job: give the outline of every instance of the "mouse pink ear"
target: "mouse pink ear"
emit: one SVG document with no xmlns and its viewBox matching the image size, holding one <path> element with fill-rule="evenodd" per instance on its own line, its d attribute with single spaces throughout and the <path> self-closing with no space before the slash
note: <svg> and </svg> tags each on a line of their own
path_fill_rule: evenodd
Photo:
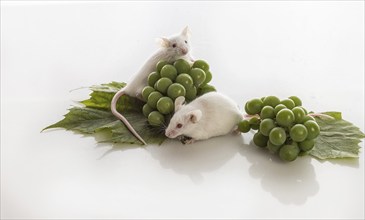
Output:
<svg viewBox="0 0 365 220">
<path fill-rule="evenodd" d="M 175 112 L 179 110 L 180 110 L 183 105 L 183 104 L 185 101 L 185 97 L 183 96 L 178 96 L 180 97 L 176 98 L 175 103 Z"/>
<path fill-rule="evenodd" d="M 191 32 L 188 26 L 187 26 L 182 30 L 181 35 L 189 37 L 187 36 L 191 35 Z"/>
<path fill-rule="evenodd" d="M 202 113 L 201 110 L 197 109 L 198 110 L 194 110 L 190 112 L 187 114 L 188 120 L 189 120 L 193 123 L 197 123 L 201 118 L 202 117 Z"/>
<path fill-rule="evenodd" d="M 162 37 L 158 39 L 161 47 L 166 47 L 166 48 L 170 46 L 170 40 L 164 37 Z"/>
</svg>

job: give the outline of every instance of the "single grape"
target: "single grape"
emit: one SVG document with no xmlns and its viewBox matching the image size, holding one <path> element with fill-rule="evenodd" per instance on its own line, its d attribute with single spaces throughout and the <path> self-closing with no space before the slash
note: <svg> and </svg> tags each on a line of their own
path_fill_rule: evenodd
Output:
<svg viewBox="0 0 365 220">
<path fill-rule="evenodd" d="M 186 88 L 186 92 L 185 96 L 188 101 L 191 101 L 195 99 L 197 95 L 197 88 L 194 86 L 189 87 L 191 88 Z"/>
<path fill-rule="evenodd" d="M 151 72 L 153 73 L 149 74 L 148 79 L 148 85 L 152 87 L 154 87 L 154 86 L 158 79 L 160 79 L 160 74 L 157 72 Z"/>
<path fill-rule="evenodd" d="M 286 140 L 286 134 L 284 129 L 280 127 L 275 127 L 270 131 L 269 136 L 270 142 L 274 144 L 275 145 L 283 145 Z"/>
<path fill-rule="evenodd" d="M 196 60 L 193 64 L 192 68 L 199 68 L 205 71 L 208 71 L 209 70 L 209 66 L 207 62 L 203 60 Z"/>
<path fill-rule="evenodd" d="M 148 116 L 148 121 L 150 125 L 155 126 L 160 126 L 164 124 L 165 122 L 164 116 L 159 112 L 157 111 L 152 111 Z"/>
<path fill-rule="evenodd" d="M 302 101 L 296 96 L 290 96 L 289 99 L 291 99 L 295 104 L 295 106 L 302 106 Z"/>
<path fill-rule="evenodd" d="M 168 64 L 166 65 L 161 69 L 160 73 L 161 77 L 166 77 L 172 80 L 173 82 L 176 79 L 177 75 L 177 71 L 175 67 L 172 65 Z"/>
<path fill-rule="evenodd" d="M 174 66 L 176 69 L 178 74 L 184 73 L 188 73 L 190 70 L 190 66 L 189 62 L 183 59 L 179 59 L 174 62 Z"/>
<path fill-rule="evenodd" d="M 261 133 L 266 136 L 269 136 L 271 130 L 276 127 L 275 123 L 273 119 L 265 118 L 267 119 L 263 119 L 260 124 L 259 127 Z"/>
<path fill-rule="evenodd" d="M 142 91 L 142 97 L 145 102 L 147 102 L 148 98 L 148 97 L 150 94 L 151 93 L 156 90 L 154 88 L 150 86 L 146 86 Z"/>
<path fill-rule="evenodd" d="M 315 143 L 314 139 L 309 139 L 305 140 L 301 142 L 300 141 L 298 145 L 301 150 L 305 152 L 310 151 L 312 149 L 313 149 Z"/>
<path fill-rule="evenodd" d="M 290 130 L 290 136 L 292 140 L 296 142 L 300 142 L 304 141 L 307 137 L 308 133 L 307 129 L 304 125 L 300 124 L 295 124 Z"/>
<path fill-rule="evenodd" d="M 168 88 L 172 83 L 171 79 L 164 77 L 162 78 L 161 78 L 155 83 L 154 88 L 158 91 L 163 94 L 166 94 Z"/>
<path fill-rule="evenodd" d="M 149 117 L 147 116 L 155 109 L 151 108 L 147 103 L 143 106 L 142 111 L 145 117 Z"/>
<path fill-rule="evenodd" d="M 293 109 L 295 106 L 295 104 L 293 100 L 289 99 L 285 99 L 283 100 L 279 103 L 284 105 L 289 109 Z"/>
<path fill-rule="evenodd" d="M 168 62 L 163 60 L 159 61 L 156 65 L 156 69 L 158 73 L 160 73 L 162 68 L 166 65 L 168 64 Z"/>
<path fill-rule="evenodd" d="M 314 117 L 310 116 L 311 115 L 308 115 L 304 116 L 301 123 L 303 123 L 303 124 L 307 121 L 315 121 Z"/>
<path fill-rule="evenodd" d="M 186 90 L 187 89 L 190 88 L 193 86 L 193 81 L 192 77 L 188 74 L 184 73 L 178 75 L 175 82 L 180 84 L 184 86 Z"/>
<path fill-rule="evenodd" d="M 276 116 L 277 114 L 280 110 L 287 108 L 286 107 L 286 106 L 282 104 L 279 104 L 275 107 L 274 112 Z"/>
<path fill-rule="evenodd" d="M 212 79 L 212 74 L 208 69 L 207 71 L 205 71 L 206 75 L 205 82 L 204 80 L 203 85 L 208 84 Z"/>
<path fill-rule="evenodd" d="M 292 109 L 293 115 L 294 113 L 295 118 L 294 122 L 296 123 L 300 123 L 302 122 L 305 115 L 306 115 L 303 109 L 304 108 L 299 107 L 295 107 Z"/>
<path fill-rule="evenodd" d="M 267 106 L 268 105 L 274 108 L 280 103 L 280 99 L 278 97 L 274 96 L 267 96 L 263 101 L 264 106 Z"/>
<path fill-rule="evenodd" d="M 157 109 L 160 113 L 164 114 L 168 114 L 172 112 L 173 112 L 174 108 L 174 103 L 172 99 L 168 97 L 162 97 L 158 100 L 157 105 Z"/>
<path fill-rule="evenodd" d="M 299 147 L 294 145 L 285 145 L 281 147 L 279 153 L 279 157 L 284 161 L 289 161 L 287 162 L 293 161 L 297 158 L 300 151 Z"/>
<path fill-rule="evenodd" d="M 244 107 L 245 111 L 248 115 L 254 115 L 254 112 L 252 112 L 247 108 L 248 102 L 246 102 Z"/>
<path fill-rule="evenodd" d="M 283 145 L 274 145 L 274 144 L 270 142 L 270 139 L 267 143 L 267 147 L 270 152 L 273 153 L 277 153 L 282 146 Z"/>
<path fill-rule="evenodd" d="M 147 102 L 150 106 L 151 107 L 155 109 L 156 109 L 156 107 L 158 100 L 162 97 L 164 96 L 160 93 L 161 92 L 155 91 L 151 93 L 148 97 Z"/>
<path fill-rule="evenodd" d="M 246 133 L 251 130 L 249 129 L 251 128 L 248 120 L 241 120 L 243 121 L 239 122 L 238 126 L 238 130 L 243 133 Z"/>
<path fill-rule="evenodd" d="M 192 78 L 195 86 L 198 87 L 202 85 L 206 78 L 206 74 L 205 74 L 204 70 L 203 70 L 199 68 L 192 68 L 189 73 L 189 74 Z"/>
<path fill-rule="evenodd" d="M 249 124 L 252 125 L 259 125 L 260 123 L 260 119 L 256 117 L 251 117 L 249 120 Z"/>
<path fill-rule="evenodd" d="M 172 99 L 174 100 L 178 97 L 181 96 L 185 96 L 186 92 L 186 89 L 181 84 L 177 83 L 174 83 L 170 85 L 167 91 L 167 95 Z"/>
<path fill-rule="evenodd" d="M 272 119 L 275 118 L 275 112 L 273 107 L 271 106 L 264 106 L 261 111 L 260 116 L 261 119 L 272 118 Z"/>
<path fill-rule="evenodd" d="M 254 144 L 257 146 L 262 147 L 266 147 L 267 145 L 267 143 L 269 139 L 267 136 L 265 136 L 259 132 L 258 132 L 254 135 L 253 140 Z"/>
<path fill-rule="evenodd" d="M 276 120 L 279 125 L 284 127 L 288 127 L 291 126 L 295 119 L 295 117 L 293 113 L 290 109 L 281 109 L 276 116 Z"/>
<path fill-rule="evenodd" d="M 253 99 L 248 102 L 247 103 L 247 110 L 253 114 L 249 114 L 251 115 L 258 114 L 261 110 L 263 107 L 263 102 L 259 99 L 255 98 L 257 99 Z"/>
<path fill-rule="evenodd" d="M 308 113 L 306 109 L 304 107 L 300 106 L 303 110 L 305 113 L 306 116 Z"/>
<path fill-rule="evenodd" d="M 308 130 L 308 134 L 307 139 L 313 139 L 317 137 L 320 133 L 320 128 L 316 121 L 311 120 L 304 122 L 304 125 L 307 129 Z"/>
<path fill-rule="evenodd" d="M 258 130 L 259 128 L 259 124 L 252 124 L 251 127 L 252 130 Z"/>
<path fill-rule="evenodd" d="M 209 92 L 215 92 L 216 90 L 214 86 L 207 84 L 205 85 L 204 85 L 199 88 L 198 89 L 198 94 L 199 96 Z"/>
</svg>

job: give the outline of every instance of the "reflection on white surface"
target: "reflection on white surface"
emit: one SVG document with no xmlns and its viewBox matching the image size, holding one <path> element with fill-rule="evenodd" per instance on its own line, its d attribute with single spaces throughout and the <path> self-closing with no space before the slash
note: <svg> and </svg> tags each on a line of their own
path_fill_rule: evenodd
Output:
<svg viewBox="0 0 365 220">
<path fill-rule="evenodd" d="M 87 96 L 87 90 L 68 91 L 76 88 L 114 81 L 127 80 L 156 48 L 154 38 L 178 31 L 188 23 L 192 31 L 193 56 L 209 61 L 213 75 L 213 84 L 222 92 L 232 98 L 241 106 L 250 98 L 274 95 L 284 98 L 293 95 L 301 97 L 306 108 L 315 111 L 337 110 L 343 112 L 343 117 L 364 130 L 364 1 L 308 1 L 182 2 L 135 2 L 63 1 L 47 2 L 1 1 L 1 219 L 77 218 L 99 219 L 114 218 L 245 218 L 292 219 L 297 218 L 364 219 L 364 150 L 358 160 L 319 161 L 306 156 L 291 163 L 283 163 L 274 156 L 250 144 L 253 134 L 219 137 L 187 146 L 169 140 L 161 146 L 152 145 L 144 148 L 96 143 L 95 138 L 61 130 L 39 133 L 44 127 L 61 119 L 74 100 L 84 100 Z"/>
</svg>

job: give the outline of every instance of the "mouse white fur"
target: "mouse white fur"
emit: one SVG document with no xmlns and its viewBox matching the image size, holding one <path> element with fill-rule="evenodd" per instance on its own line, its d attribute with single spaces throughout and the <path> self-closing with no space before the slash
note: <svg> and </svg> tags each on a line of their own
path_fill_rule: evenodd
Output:
<svg viewBox="0 0 365 220">
<path fill-rule="evenodd" d="M 128 121 L 122 114 L 117 111 L 116 106 L 118 99 L 123 95 L 127 95 L 141 99 L 142 99 L 141 93 L 143 89 L 147 84 L 147 79 L 150 73 L 156 70 L 156 65 L 160 60 L 164 60 L 168 62 L 172 62 L 176 60 L 181 58 L 193 61 L 192 57 L 190 55 L 190 32 L 188 27 L 185 27 L 180 34 L 173 36 L 168 38 L 162 37 L 160 42 L 161 46 L 145 63 L 139 71 L 132 76 L 126 86 L 116 93 L 113 98 L 111 104 L 111 110 L 114 115 L 123 122 L 135 137 L 139 139 L 142 143 L 146 145 L 146 143 L 143 139 L 135 130 Z"/>
<path fill-rule="evenodd" d="M 210 92 L 197 98 L 188 104 L 184 105 L 185 98 L 181 96 L 175 100 L 175 112 L 165 132 L 165 135 L 170 138 L 175 138 L 179 136 L 185 136 L 189 137 L 188 144 L 195 142 L 197 140 L 202 140 L 217 136 L 224 135 L 234 131 L 237 127 L 237 124 L 243 119 L 243 115 L 240 111 L 236 103 L 228 97 L 220 93 L 214 92 Z"/>
</svg>

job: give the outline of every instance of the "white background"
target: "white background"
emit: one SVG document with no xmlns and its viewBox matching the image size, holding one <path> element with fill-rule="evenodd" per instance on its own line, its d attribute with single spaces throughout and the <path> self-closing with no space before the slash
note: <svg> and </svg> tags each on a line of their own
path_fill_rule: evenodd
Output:
<svg viewBox="0 0 365 220">
<path fill-rule="evenodd" d="M 214 78 L 212 82 L 219 91 L 231 97 L 242 107 L 244 102 L 255 97 L 274 95 L 285 98 L 293 94 L 301 97 L 306 108 L 315 111 L 337 110 L 343 112 L 343 117 L 364 130 L 364 2 L 335 1 L 305 2 L 274 1 L 244 2 L 86 2 L 13 2 L 1 1 L 1 218 L 278 218 L 339 218 L 354 219 L 364 218 L 364 154 L 362 149 L 359 159 L 319 161 L 310 157 L 302 157 L 291 163 L 282 163 L 274 156 L 250 144 L 252 134 L 221 137 L 187 146 L 174 141 L 165 142 L 162 146 L 151 145 L 144 148 L 114 146 L 107 144 L 97 144 L 95 138 L 61 130 L 40 133 L 41 129 L 61 119 L 74 102 L 88 97 L 88 89 L 69 91 L 76 88 L 113 81 L 126 81 L 157 48 L 154 38 L 179 32 L 186 24 L 192 29 L 193 57 L 204 59 L 210 63 Z"/>
</svg>

